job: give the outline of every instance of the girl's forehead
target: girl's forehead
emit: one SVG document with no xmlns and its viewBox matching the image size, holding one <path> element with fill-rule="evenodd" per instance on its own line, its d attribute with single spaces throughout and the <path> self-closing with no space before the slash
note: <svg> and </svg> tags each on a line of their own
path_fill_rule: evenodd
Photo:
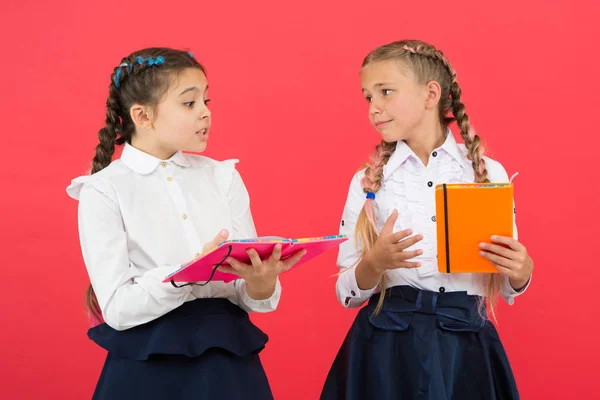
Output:
<svg viewBox="0 0 600 400">
<path fill-rule="evenodd" d="M 373 84 L 380 83 L 380 81 L 385 81 L 401 82 L 406 81 L 406 79 L 412 77 L 412 72 L 404 62 L 393 60 L 388 60 L 384 61 L 371 62 L 361 69 L 360 75 L 361 81 L 365 84 Z"/>
<path fill-rule="evenodd" d="M 208 82 L 205 74 L 200 69 L 192 68 L 187 68 L 174 76 L 169 91 L 170 94 L 179 95 L 185 91 L 189 91 L 192 88 L 202 93 L 208 88 Z"/>
</svg>

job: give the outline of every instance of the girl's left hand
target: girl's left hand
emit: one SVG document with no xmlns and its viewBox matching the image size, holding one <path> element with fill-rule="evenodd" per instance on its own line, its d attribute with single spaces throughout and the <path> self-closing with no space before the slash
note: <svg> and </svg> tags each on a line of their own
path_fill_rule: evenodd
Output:
<svg viewBox="0 0 600 400">
<path fill-rule="evenodd" d="M 532 274 L 534 264 L 525 247 L 512 237 L 496 236 L 492 236 L 491 239 L 495 244 L 485 243 L 480 243 L 480 255 L 487 259 L 503 274 L 509 277 L 511 286 L 517 291 L 525 287 Z"/>
<path fill-rule="evenodd" d="M 277 275 L 290 269 L 306 254 L 306 250 L 297 251 L 289 258 L 285 260 L 281 260 L 281 252 L 282 248 L 281 244 L 277 244 L 269 259 L 263 261 L 255 250 L 251 249 L 247 252 L 251 261 L 251 265 L 245 264 L 231 257 L 226 260 L 230 267 L 224 266 L 219 267 L 218 270 L 223 272 L 238 275 L 247 283 L 246 289 L 249 296 L 255 300 L 260 300 L 270 298 L 276 289 Z"/>
</svg>

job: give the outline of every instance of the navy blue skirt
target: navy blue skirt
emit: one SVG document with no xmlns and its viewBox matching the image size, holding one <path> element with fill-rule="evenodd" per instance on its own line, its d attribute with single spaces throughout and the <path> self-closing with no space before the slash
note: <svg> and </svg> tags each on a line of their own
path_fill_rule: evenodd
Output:
<svg viewBox="0 0 600 400">
<path fill-rule="evenodd" d="M 93 341 L 108 351 L 107 357 L 93 397 L 98 400 L 142 399 L 146 400 L 255 399 L 274 399 L 258 353 L 265 347 L 268 337 L 250 321 L 247 313 L 226 299 L 198 299 L 184 304 L 171 312 L 149 323 L 123 331 L 117 331 L 105 324 L 90 329 L 88 335 Z"/>
<path fill-rule="evenodd" d="M 398 286 L 387 290 L 383 308 L 380 314 L 372 316 L 380 295 L 373 295 L 366 307 L 360 310 L 328 374 L 321 396 L 321 400 L 407 399 L 440 400 L 508 400 L 519 399 L 516 383 L 506 354 L 495 328 L 491 322 L 478 314 L 478 297 L 461 292 L 438 293 L 420 290 L 407 286 Z"/>
</svg>

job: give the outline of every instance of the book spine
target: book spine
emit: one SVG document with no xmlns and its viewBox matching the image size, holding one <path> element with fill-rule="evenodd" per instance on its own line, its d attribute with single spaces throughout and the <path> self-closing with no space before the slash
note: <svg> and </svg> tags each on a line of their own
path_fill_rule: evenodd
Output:
<svg viewBox="0 0 600 400">
<path fill-rule="evenodd" d="M 446 272 L 450 274 L 450 261 L 449 238 L 448 214 L 448 212 L 447 185 L 443 184 L 444 211 L 444 218 L 445 240 L 446 264 Z"/>
</svg>

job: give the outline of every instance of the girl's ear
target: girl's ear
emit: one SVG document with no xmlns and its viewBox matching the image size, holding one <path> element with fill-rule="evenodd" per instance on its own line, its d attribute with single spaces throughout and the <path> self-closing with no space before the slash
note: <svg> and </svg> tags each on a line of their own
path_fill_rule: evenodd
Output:
<svg viewBox="0 0 600 400">
<path fill-rule="evenodd" d="M 137 129 L 138 128 L 151 129 L 153 125 L 154 119 L 154 115 L 153 108 L 148 106 L 138 104 L 134 104 L 130 109 L 130 116 Z"/>
<path fill-rule="evenodd" d="M 441 87 L 437 81 L 431 81 L 427 83 L 426 88 L 425 109 L 432 109 L 437 108 L 441 97 Z"/>
</svg>

